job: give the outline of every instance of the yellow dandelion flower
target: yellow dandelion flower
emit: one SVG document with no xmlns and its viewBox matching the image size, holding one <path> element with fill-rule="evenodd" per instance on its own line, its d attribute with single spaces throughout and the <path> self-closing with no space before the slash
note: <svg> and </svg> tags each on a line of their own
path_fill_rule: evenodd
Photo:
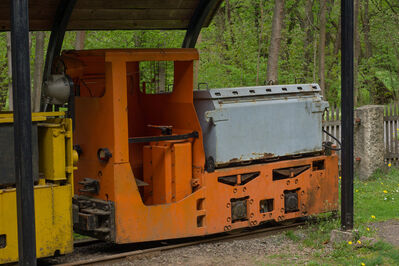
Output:
<svg viewBox="0 0 399 266">
<path fill-rule="evenodd" d="M 386 190 L 382 191 L 386 194 L 389 192 Z"/>
<path fill-rule="evenodd" d="M 366 264 L 362 262 L 361 265 L 361 266 L 365 266 Z"/>
<path fill-rule="evenodd" d="M 390 164 L 389 162 L 388 167 L 391 167 L 391 163 Z"/>
<path fill-rule="evenodd" d="M 351 245 L 352 245 L 352 241 L 348 241 L 348 244 Z"/>
<path fill-rule="evenodd" d="M 370 231 L 370 228 L 367 227 L 366 230 L 369 231 Z"/>
<path fill-rule="evenodd" d="M 340 181 L 341 180 L 341 176 L 339 176 Z M 399 185 L 399 184 L 398 183 L 398 185 Z"/>
<path fill-rule="evenodd" d="M 358 192 L 360 190 L 356 189 L 355 192 Z"/>
<path fill-rule="evenodd" d="M 375 215 L 371 215 L 371 218 L 374 219 L 376 218 Z"/>
<path fill-rule="evenodd" d="M 359 240 L 356 242 L 359 244 L 361 244 L 361 241 Z"/>
<path fill-rule="evenodd" d="M 382 185 L 383 185 L 382 181 L 381 184 Z"/>
</svg>

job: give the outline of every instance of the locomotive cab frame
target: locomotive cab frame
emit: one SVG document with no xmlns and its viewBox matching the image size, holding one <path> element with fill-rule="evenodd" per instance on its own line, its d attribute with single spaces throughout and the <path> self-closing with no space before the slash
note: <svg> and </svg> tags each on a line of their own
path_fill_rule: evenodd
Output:
<svg viewBox="0 0 399 266">
<path fill-rule="evenodd" d="M 338 197 L 338 157 L 334 153 L 327 155 L 323 150 L 259 160 L 249 161 L 213 167 L 205 167 L 207 159 L 204 148 L 204 136 L 194 103 L 194 61 L 199 59 L 196 49 L 125 49 L 119 50 L 66 51 L 61 55 L 66 73 L 75 83 L 75 122 L 74 141 L 81 151 L 75 178 L 75 195 L 73 205 L 75 231 L 117 243 L 128 243 L 214 234 L 239 228 L 255 226 L 268 221 L 282 221 L 324 212 L 336 210 Z M 149 61 L 159 62 L 168 61 L 173 62 L 173 86 L 167 86 L 165 80 L 159 83 L 166 84 L 161 92 L 153 93 L 140 75 L 145 76 L 139 64 Z"/>
</svg>

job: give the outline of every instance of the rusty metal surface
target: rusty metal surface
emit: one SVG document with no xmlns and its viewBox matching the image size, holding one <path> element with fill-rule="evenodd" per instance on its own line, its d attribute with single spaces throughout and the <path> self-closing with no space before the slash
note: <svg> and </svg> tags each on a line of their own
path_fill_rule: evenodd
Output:
<svg viewBox="0 0 399 266">
<path fill-rule="evenodd" d="M 315 152 L 322 150 L 322 113 L 329 104 L 321 99 L 320 88 L 317 84 L 300 84 L 298 85 L 285 85 L 235 88 L 215 89 L 194 92 L 194 102 L 199 119 L 202 128 L 206 157 L 213 157 L 216 166 L 248 161 Z"/>
</svg>

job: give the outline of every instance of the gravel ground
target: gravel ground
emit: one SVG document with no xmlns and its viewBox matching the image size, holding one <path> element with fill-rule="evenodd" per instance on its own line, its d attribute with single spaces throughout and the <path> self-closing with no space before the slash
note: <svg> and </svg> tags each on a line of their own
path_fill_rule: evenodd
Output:
<svg viewBox="0 0 399 266">
<path fill-rule="evenodd" d="M 302 241 L 293 241 L 284 232 L 272 235 L 263 235 L 250 237 L 237 240 L 228 240 L 217 242 L 203 244 L 165 251 L 160 251 L 131 257 L 120 260 L 97 265 L 178 265 L 223 265 L 227 264 L 236 265 L 280 265 L 284 264 L 293 265 L 305 265 L 309 262 L 315 263 L 314 258 L 317 257 L 317 262 L 322 263 L 324 256 L 330 254 L 333 249 L 330 243 L 325 243 L 321 253 L 311 248 L 301 244 Z M 142 245 L 132 246 L 121 246 L 103 243 L 99 243 L 86 247 L 77 248 L 73 254 L 43 261 L 46 265 L 76 261 L 100 256 L 109 255 L 124 251 L 135 249 L 141 249 Z M 377 237 L 394 245 L 399 246 L 399 219 L 373 223 L 369 226 L 375 229 L 377 233 Z M 299 230 L 294 233 L 300 239 L 304 240 L 307 236 L 304 230 Z M 319 253 L 315 257 L 315 252 Z"/>
<path fill-rule="evenodd" d="M 290 254 L 290 256 L 286 256 L 286 260 L 292 264 L 300 263 L 301 264 L 306 264 L 306 258 L 314 251 L 310 248 L 303 248 L 289 239 L 283 234 L 251 239 L 235 240 L 214 243 L 210 243 L 193 246 L 167 251 L 144 255 L 138 257 L 136 256 L 120 262 L 111 264 L 114 265 L 187 265 L 223 265 L 227 264 L 236 265 L 262 265 L 267 261 L 268 265 L 273 264 L 273 256 L 275 256 L 276 264 L 281 261 L 280 257 Z"/>
</svg>

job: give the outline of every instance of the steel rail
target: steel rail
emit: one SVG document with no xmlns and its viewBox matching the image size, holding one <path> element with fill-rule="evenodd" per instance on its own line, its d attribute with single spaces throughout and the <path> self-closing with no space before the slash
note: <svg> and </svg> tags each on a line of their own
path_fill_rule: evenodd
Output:
<svg viewBox="0 0 399 266">
<path fill-rule="evenodd" d="M 117 254 L 112 255 L 108 255 L 100 257 L 67 263 L 59 264 L 61 266 L 66 266 L 85 265 L 108 262 L 116 260 L 120 260 L 129 257 L 133 257 L 139 255 L 156 252 L 164 251 L 186 247 L 196 245 L 215 242 L 227 240 L 231 240 L 243 238 L 259 234 L 270 233 L 275 233 L 283 231 L 301 226 L 306 225 L 306 222 L 300 222 L 289 225 L 275 226 L 271 227 L 253 230 L 254 231 L 235 233 L 233 231 L 228 235 L 217 236 L 199 240 L 189 242 L 158 247 L 146 249 L 124 252 Z"/>
</svg>

